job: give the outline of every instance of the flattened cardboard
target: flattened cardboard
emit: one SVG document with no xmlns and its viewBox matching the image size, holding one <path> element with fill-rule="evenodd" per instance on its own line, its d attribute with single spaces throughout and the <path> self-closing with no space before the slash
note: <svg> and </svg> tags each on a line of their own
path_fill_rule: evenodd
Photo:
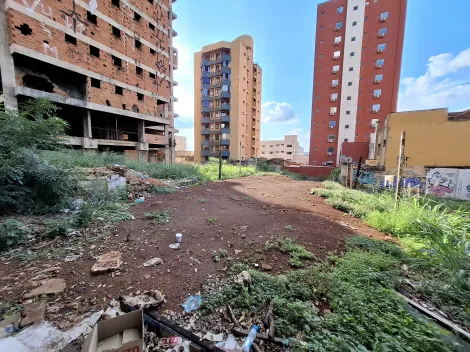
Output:
<svg viewBox="0 0 470 352">
<path fill-rule="evenodd" d="M 82 347 L 82 352 L 143 352 L 144 337 L 143 336 L 143 314 L 142 310 L 138 310 L 107 320 L 101 321 L 94 327 L 92 331 L 87 337 Z"/>
</svg>

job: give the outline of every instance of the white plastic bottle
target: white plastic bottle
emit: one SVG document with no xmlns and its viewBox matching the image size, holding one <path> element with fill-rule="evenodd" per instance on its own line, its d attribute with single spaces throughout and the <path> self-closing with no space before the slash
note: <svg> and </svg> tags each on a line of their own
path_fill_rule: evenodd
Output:
<svg viewBox="0 0 470 352">
<path fill-rule="evenodd" d="M 257 325 L 254 325 L 251 329 L 249 333 L 242 346 L 242 352 L 250 352 L 252 346 L 257 334 L 258 330 L 259 330 Z"/>
</svg>

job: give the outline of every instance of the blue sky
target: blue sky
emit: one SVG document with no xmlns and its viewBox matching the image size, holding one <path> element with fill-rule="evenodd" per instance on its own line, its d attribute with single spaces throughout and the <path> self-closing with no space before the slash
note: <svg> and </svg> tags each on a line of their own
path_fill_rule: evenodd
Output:
<svg viewBox="0 0 470 352">
<path fill-rule="evenodd" d="M 316 5 L 323 1 L 305 0 L 226 0 L 222 1 L 206 0 L 179 0 L 173 5 L 178 18 L 173 25 L 178 34 L 173 43 L 179 49 L 179 68 L 174 75 L 179 84 L 175 89 L 175 95 L 180 101 L 174 105 L 176 112 L 180 114 L 175 123 L 181 134 L 188 137 L 188 149 L 193 151 L 193 54 L 203 46 L 221 40 L 230 41 L 243 34 L 250 34 L 254 39 L 254 60 L 263 68 L 263 81 L 262 94 L 263 112 L 261 130 L 261 139 L 281 138 L 285 134 L 298 134 L 302 146 L 308 151 L 310 128 L 316 12 Z M 404 52 L 401 75 L 399 111 L 446 107 L 454 111 L 470 108 L 470 47 L 468 23 L 469 0 L 409 0 L 408 5 Z"/>
</svg>

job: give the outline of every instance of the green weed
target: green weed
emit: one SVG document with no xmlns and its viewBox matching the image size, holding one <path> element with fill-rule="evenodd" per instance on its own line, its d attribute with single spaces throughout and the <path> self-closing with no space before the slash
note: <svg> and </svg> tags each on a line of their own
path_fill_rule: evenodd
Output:
<svg viewBox="0 0 470 352">
<path fill-rule="evenodd" d="M 208 218 L 207 221 L 210 225 L 212 225 L 216 224 L 217 220 L 216 218 Z"/>
<path fill-rule="evenodd" d="M 149 193 L 156 195 L 163 195 L 172 193 L 176 192 L 176 189 L 171 187 L 165 186 L 161 186 L 151 185 L 148 190 Z"/>
<path fill-rule="evenodd" d="M 200 198 L 199 203 L 206 203 L 205 199 L 201 199 Z"/>
<path fill-rule="evenodd" d="M 212 255 L 212 259 L 214 262 L 218 262 L 222 259 L 221 258 L 227 257 L 228 253 L 225 249 L 220 249 L 218 250 L 213 250 Z"/>
<path fill-rule="evenodd" d="M 30 234 L 31 230 L 22 222 L 15 219 L 7 219 L 0 224 L 0 250 L 4 250 L 11 247 L 14 247 L 24 242 L 26 236 Z"/>
<path fill-rule="evenodd" d="M 152 220 L 153 223 L 158 224 L 165 224 L 170 222 L 171 221 L 171 217 L 169 213 L 166 211 L 158 211 L 156 212 L 146 213 L 144 214 L 145 218 Z"/>
<path fill-rule="evenodd" d="M 107 203 L 94 208 L 94 216 L 97 220 L 105 222 L 116 223 L 124 221 L 133 219 L 132 213 L 131 215 L 128 210 L 130 206 L 129 204 L 117 203 Z"/>
<path fill-rule="evenodd" d="M 295 241 L 290 238 L 282 236 L 277 239 L 273 244 L 272 242 L 271 248 L 274 248 L 282 252 L 290 254 L 290 265 L 294 267 L 298 268 L 303 266 L 302 259 L 313 259 L 316 257 L 312 253 L 308 251 L 302 246 L 295 243 Z"/>
</svg>

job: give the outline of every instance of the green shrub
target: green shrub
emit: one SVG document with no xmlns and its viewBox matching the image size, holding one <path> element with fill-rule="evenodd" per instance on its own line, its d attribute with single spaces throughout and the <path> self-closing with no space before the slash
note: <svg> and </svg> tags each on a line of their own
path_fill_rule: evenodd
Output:
<svg viewBox="0 0 470 352">
<path fill-rule="evenodd" d="M 148 190 L 149 193 L 157 195 L 162 195 L 169 194 L 177 191 L 176 190 L 176 189 L 171 187 L 165 186 L 163 186 L 151 185 Z"/>
<path fill-rule="evenodd" d="M 85 191 L 84 195 L 87 202 L 95 206 L 110 203 L 122 202 L 127 200 L 127 191 L 125 187 L 121 187 L 111 190 L 108 186 L 106 182 L 101 180 L 92 180 L 90 185 Z"/>
<path fill-rule="evenodd" d="M 67 236 L 72 229 L 74 225 L 74 220 L 71 216 L 62 218 L 46 222 L 46 229 L 43 235 L 48 238 L 64 237 Z"/>
<path fill-rule="evenodd" d="M 170 222 L 171 218 L 168 212 L 166 211 L 156 211 L 158 212 L 145 213 L 144 215 L 146 219 L 148 219 L 152 220 L 153 223 L 158 224 L 165 224 Z"/>
<path fill-rule="evenodd" d="M 340 182 L 340 178 L 341 170 L 340 168 L 337 168 L 333 169 L 328 177 L 328 180 L 331 181 L 336 182 Z"/>
<path fill-rule="evenodd" d="M 84 203 L 80 208 L 74 216 L 73 225 L 80 228 L 84 228 L 86 227 L 92 222 L 93 218 L 93 208 L 91 204 L 87 203 Z"/>
<path fill-rule="evenodd" d="M 121 203 L 107 203 L 98 206 L 94 208 L 94 212 L 93 214 L 94 218 L 100 221 L 108 222 L 113 223 L 118 223 L 124 221 L 133 219 L 132 214 L 128 210 L 130 205 Z"/>
<path fill-rule="evenodd" d="M 302 259 L 314 259 L 315 257 L 312 253 L 306 250 L 303 246 L 296 244 L 294 240 L 290 238 L 282 236 L 276 241 L 275 248 L 282 252 L 290 254 L 290 265 L 297 268 L 303 266 Z"/>
<path fill-rule="evenodd" d="M 30 234 L 31 230 L 22 222 L 15 219 L 6 219 L 4 222 L 0 223 L 0 250 L 4 250 L 8 248 L 16 246 L 23 243 L 26 236 Z"/>
<path fill-rule="evenodd" d="M 258 160 L 256 166 L 258 171 L 265 172 L 277 172 L 277 168 L 276 165 L 271 165 L 268 160 Z"/>
</svg>

